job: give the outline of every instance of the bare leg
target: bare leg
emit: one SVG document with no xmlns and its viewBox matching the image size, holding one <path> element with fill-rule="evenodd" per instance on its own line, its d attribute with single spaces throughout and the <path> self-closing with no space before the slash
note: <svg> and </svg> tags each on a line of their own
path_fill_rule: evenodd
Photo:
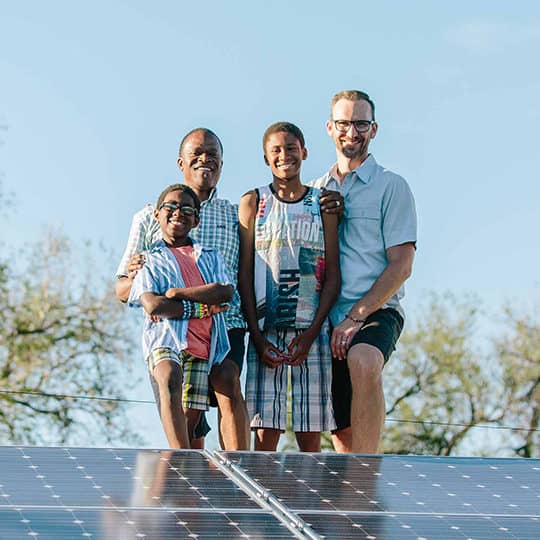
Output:
<svg viewBox="0 0 540 540">
<path fill-rule="evenodd" d="M 213 367 L 210 373 L 210 381 L 215 393 L 219 409 L 219 421 L 220 441 L 224 450 L 249 450 L 249 420 L 246 406 L 241 392 L 240 375 L 237 365 L 230 358 L 226 358 L 221 364 Z"/>
<path fill-rule="evenodd" d="M 267 428 L 261 428 L 256 430 L 255 437 L 255 450 L 262 451 L 275 451 L 277 447 L 281 433 L 281 431 L 279 430 Z"/>
<path fill-rule="evenodd" d="M 189 438 L 190 442 L 193 441 L 194 431 L 200 419 L 201 414 L 202 410 L 187 408 L 184 412 L 186 418 L 187 428 Z"/>
<path fill-rule="evenodd" d="M 158 385 L 160 402 L 160 415 L 163 426 L 170 448 L 190 448 L 189 438 L 186 423 L 186 418 L 183 411 L 182 404 L 182 387 L 183 375 L 181 367 L 176 362 L 162 361 L 153 369 L 153 376 Z"/>
<path fill-rule="evenodd" d="M 205 439 L 204 437 L 198 437 L 200 438 L 192 439 L 191 442 L 191 448 L 194 449 L 204 450 Z"/>
<path fill-rule="evenodd" d="M 332 441 L 335 451 L 339 453 L 352 453 L 352 431 L 351 426 L 343 429 L 338 430 L 332 433 Z"/>
<path fill-rule="evenodd" d="M 321 441 L 320 432 L 295 432 L 296 441 L 299 447 L 300 451 L 305 452 L 320 452 L 321 448 Z"/>
<path fill-rule="evenodd" d="M 354 346 L 349 350 L 347 360 L 350 373 L 352 388 L 351 422 L 352 434 L 352 440 L 351 451 L 355 453 L 377 453 L 385 417 L 385 405 L 382 381 L 382 369 L 384 365 L 384 358 L 382 354 L 376 347 L 361 343 Z"/>
</svg>

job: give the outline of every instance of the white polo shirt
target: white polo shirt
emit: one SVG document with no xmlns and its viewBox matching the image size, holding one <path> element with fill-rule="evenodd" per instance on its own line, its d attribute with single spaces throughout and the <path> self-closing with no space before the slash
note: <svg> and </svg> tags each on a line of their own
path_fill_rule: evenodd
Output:
<svg viewBox="0 0 540 540">
<path fill-rule="evenodd" d="M 347 175 L 341 184 L 331 174 L 333 169 L 326 175 L 308 184 L 318 188 L 325 188 L 339 191 L 344 198 L 345 211 L 339 226 L 341 278 L 342 282 L 340 295 L 330 314 L 332 324 L 337 325 L 342 321 L 355 303 L 367 293 L 388 264 L 386 250 L 391 247 L 410 242 L 417 243 L 417 222 L 414 198 L 410 189 L 404 178 L 380 166 L 371 154 L 359 167 Z M 390 307 L 405 315 L 399 301 L 404 295 L 403 285 L 397 292 L 383 307 Z"/>
</svg>

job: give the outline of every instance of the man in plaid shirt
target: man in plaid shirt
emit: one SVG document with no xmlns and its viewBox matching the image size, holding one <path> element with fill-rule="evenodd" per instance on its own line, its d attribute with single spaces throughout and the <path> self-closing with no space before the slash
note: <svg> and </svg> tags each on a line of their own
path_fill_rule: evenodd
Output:
<svg viewBox="0 0 540 540">
<path fill-rule="evenodd" d="M 184 182 L 195 191 L 201 201 L 200 225 L 191 231 L 192 238 L 204 246 L 213 248 L 221 253 L 235 287 L 234 296 L 225 314 L 225 318 L 231 349 L 226 359 L 219 365 L 214 366 L 210 373 L 210 382 L 215 393 L 220 415 L 220 443 L 225 450 L 238 450 L 249 449 L 249 420 L 241 391 L 240 378 L 244 354 L 245 323 L 241 311 L 240 300 L 236 287 L 238 268 L 239 246 L 237 206 L 217 197 L 216 188 L 222 169 L 222 145 L 218 137 L 209 129 L 199 127 L 189 132 L 181 142 L 177 163 L 184 176 Z M 123 302 L 127 301 L 133 280 L 137 272 L 144 265 L 145 253 L 161 238 L 160 226 L 153 216 L 154 209 L 150 204 L 134 215 L 126 248 L 117 272 L 116 295 Z M 203 425 L 195 433 L 200 436 L 206 434 Z M 160 397 L 152 380 L 156 401 Z"/>
</svg>

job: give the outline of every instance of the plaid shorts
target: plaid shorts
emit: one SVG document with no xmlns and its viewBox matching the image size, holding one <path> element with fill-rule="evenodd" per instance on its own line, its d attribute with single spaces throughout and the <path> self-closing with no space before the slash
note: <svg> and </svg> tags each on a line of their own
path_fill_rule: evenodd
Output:
<svg viewBox="0 0 540 540">
<path fill-rule="evenodd" d="M 274 369 L 270 368 L 260 361 L 251 340 L 248 347 L 246 389 L 246 402 L 251 421 L 251 429 L 268 428 L 284 431 L 287 426 L 287 396 L 289 373 L 292 398 L 292 429 L 296 432 L 315 432 L 335 430 L 331 391 L 332 369 L 328 327 L 324 326 L 311 348 L 307 359 L 298 366 L 290 366 L 283 364 Z M 286 350 L 290 342 L 300 331 L 295 329 L 265 330 L 264 337 L 282 350 Z"/>
<path fill-rule="evenodd" d="M 182 405 L 185 409 L 208 410 L 209 406 L 208 360 L 196 358 L 186 351 L 182 351 L 178 353 L 169 348 L 158 348 L 153 350 L 147 359 L 149 369 L 151 374 L 157 365 L 164 361 L 169 361 L 180 365 L 183 374 L 182 395 Z"/>
</svg>

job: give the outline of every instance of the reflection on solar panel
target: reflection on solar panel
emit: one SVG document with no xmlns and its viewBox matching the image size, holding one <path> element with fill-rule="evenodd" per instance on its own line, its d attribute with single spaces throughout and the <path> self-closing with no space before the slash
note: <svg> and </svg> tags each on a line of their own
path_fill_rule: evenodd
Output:
<svg viewBox="0 0 540 540">
<path fill-rule="evenodd" d="M 348 456 L 331 454 L 261 453 L 223 452 L 221 456 L 254 480 L 319 535 L 329 538 L 412 539 L 540 539 L 540 460 L 460 458 L 442 458 L 411 456 Z"/>
<path fill-rule="evenodd" d="M 62 540 L 80 538 L 109 539 L 229 538 L 276 539 L 288 538 L 443 539 L 540 539 L 540 460 L 417 457 L 413 456 L 349 456 L 326 454 L 172 451 L 106 449 L 0 447 L 0 539 L 32 538 Z"/>
</svg>

